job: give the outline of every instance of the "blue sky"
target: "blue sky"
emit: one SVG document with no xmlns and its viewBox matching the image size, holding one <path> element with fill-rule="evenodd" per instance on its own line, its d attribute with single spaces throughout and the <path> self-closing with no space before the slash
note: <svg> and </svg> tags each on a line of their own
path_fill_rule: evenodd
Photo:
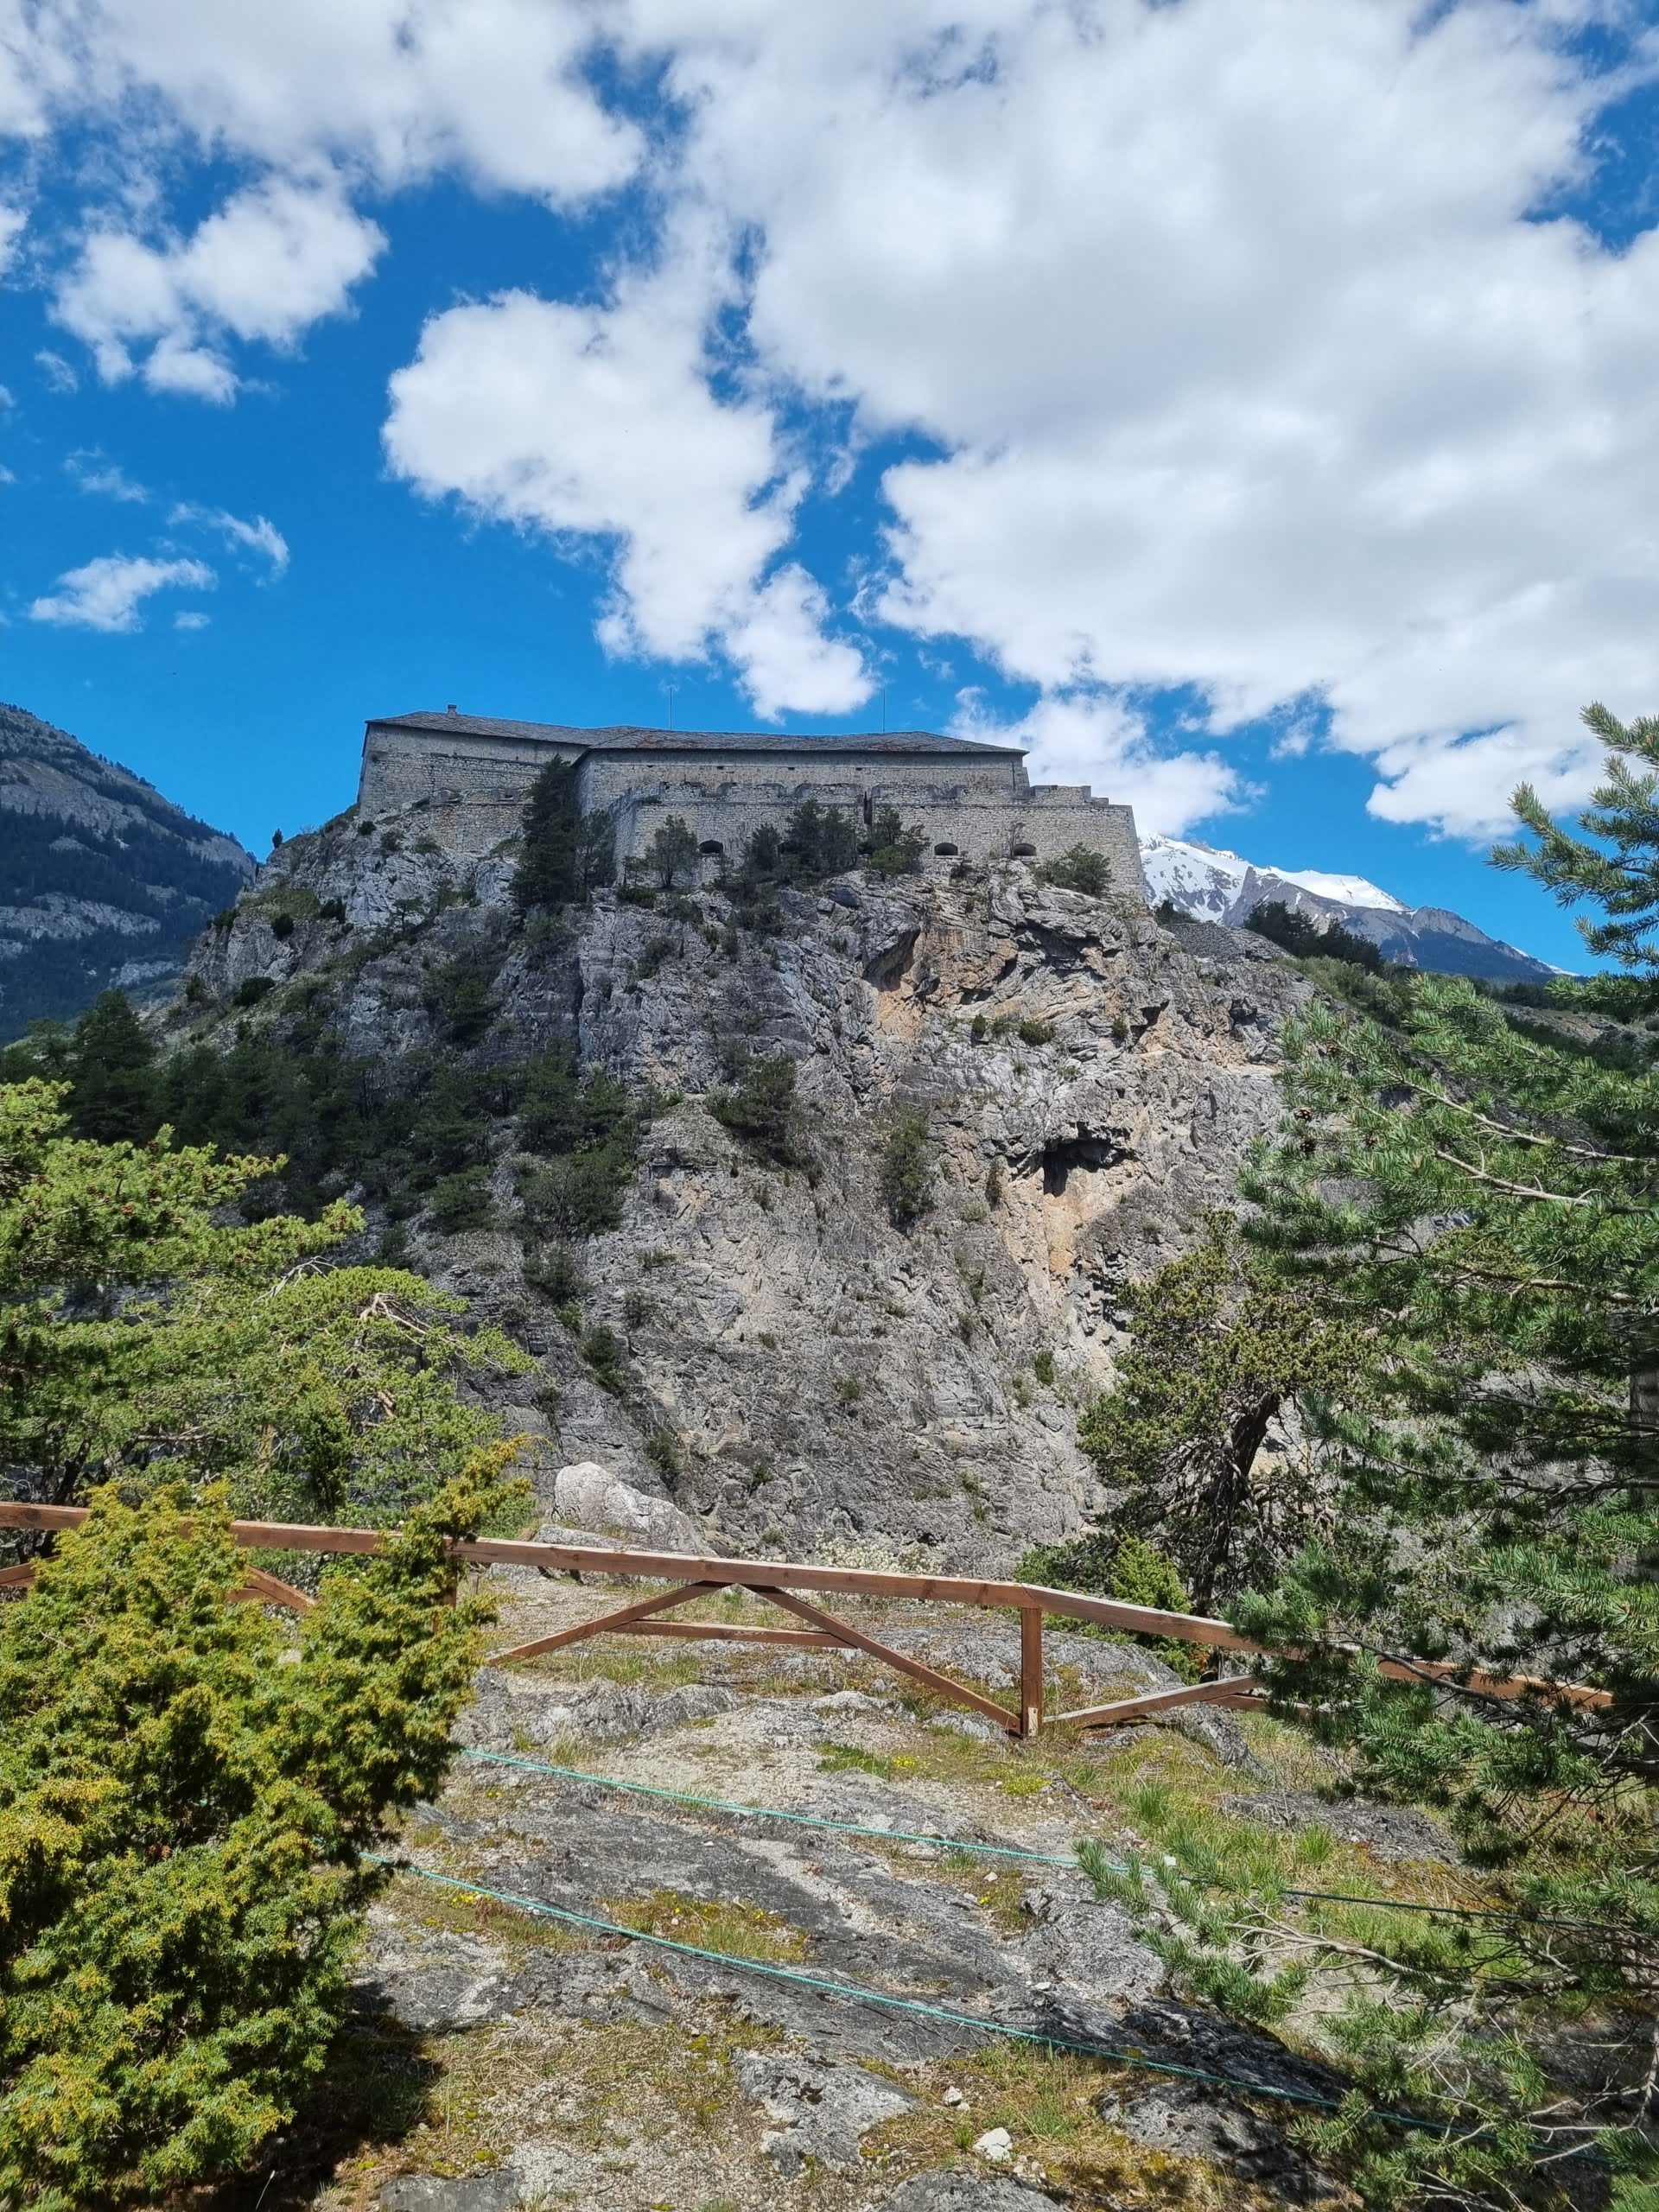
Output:
<svg viewBox="0 0 1659 2212">
<path fill-rule="evenodd" d="M 365 716 L 433 705 L 579 723 L 667 720 L 796 731 L 904 725 L 1020 736 L 1039 773 L 1133 799 L 1144 823 L 1281 864 L 1363 873 L 1411 903 L 1445 903 L 1548 958 L 1576 959 L 1571 919 L 1480 858 L 1520 777 L 1570 808 L 1594 779 L 1576 711 L 1596 695 L 1626 715 L 1658 707 L 1659 320 L 1659 44 L 1652 10 L 1607 0 L 1234 1 L 849 0 L 832 11 L 753 0 L 289 0 L 279 12 L 181 0 L 43 0 L 3 47 L 7 543 L 0 692 L 63 725 L 255 849 L 350 802 Z"/>
</svg>

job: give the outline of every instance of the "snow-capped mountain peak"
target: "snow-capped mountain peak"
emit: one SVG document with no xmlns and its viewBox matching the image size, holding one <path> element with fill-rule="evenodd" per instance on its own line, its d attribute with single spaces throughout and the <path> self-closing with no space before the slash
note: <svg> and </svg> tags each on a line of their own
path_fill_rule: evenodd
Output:
<svg viewBox="0 0 1659 2212">
<path fill-rule="evenodd" d="M 1287 870 L 1268 868 L 1259 873 L 1276 875 L 1322 898 L 1346 905 L 1399 914 L 1408 912 L 1403 903 L 1358 875 L 1330 873 L 1319 870 Z"/>
<path fill-rule="evenodd" d="M 1314 869 L 1288 870 L 1254 863 L 1230 851 L 1190 841 L 1154 835 L 1141 842 L 1142 863 L 1152 901 L 1168 903 L 1186 916 L 1240 927 L 1258 906 L 1276 900 L 1306 914 L 1322 929 L 1335 924 L 1372 942 L 1389 960 L 1432 970 L 1502 979 L 1545 980 L 1561 972 L 1488 935 L 1462 918 L 1436 907 L 1411 908 L 1360 875 Z"/>
</svg>

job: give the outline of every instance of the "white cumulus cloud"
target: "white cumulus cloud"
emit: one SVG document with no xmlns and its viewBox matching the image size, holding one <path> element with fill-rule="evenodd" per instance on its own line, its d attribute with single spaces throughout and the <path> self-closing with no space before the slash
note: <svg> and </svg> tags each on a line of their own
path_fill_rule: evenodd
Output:
<svg viewBox="0 0 1659 2212">
<path fill-rule="evenodd" d="M 59 576 L 56 593 L 36 599 L 27 610 L 31 620 L 60 626 L 82 627 L 105 632 L 131 632 L 140 628 L 143 601 L 166 588 L 208 589 L 215 583 L 214 571 L 200 561 L 184 558 L 161 560 L 141 556 L 105 556 Z"/>
<path fill-rule="evenodd" d="M 1627 712 L 1658 705 L 1659 232 L 1611 246 L 1554 210 L 1590 176 L 1608 103 L 1659 68 L 1650 10 L 1604 0 L 299 0 L 238 10 L 213 0 L 34 0 L 0 81 L 0 108 L 26 137 L 63 122 L 131 132 L 129 197 L 92 224 L 57 302 L 106 376 L 223 400 L 236 388 L 235 345 L 290 346 L 368 274 L 384 242 L 355 204 L 438 176 L 571 208 L 639 179 L 649 188 L 614 233 L 606 305 L 553 298 L 543 268 L 494 298 L 435 313 L 391 389 L 390 463 L 420 490 L 558 541 L 600 541 L 612 561 L 607 643 L 670 659 L 726 652 L 765 711 L 850 709 L 868 690 L 861 659 L 800 559 L 799 518 L 812 470 L 832 503 L 849 452 L 899 436 L 860 609 L 1039 689 L 1039 743 L 1099 747 L 1126 791 L 1153 753 L 1112 740 L 1117 699 L 1180 687 L 1205 722 L 1159 806 L 1227 789 L 1219 747 L 1244 721 L 1287 711 L 1375 765 L 1377 813 L 1480 835 L 1522 774 L 1569 803 L 1592 775 L 1576 711 L 1593 695 Z M 158 151 L 188 148 L 261 176 L 188 236 L 167 237 L 130 211 L 162 205 Z M 852 428 L 836 454 L 808 436 L 826 407 Z"/>
<path fill-rule="evenodd" d="M 802 481 L 791 470 L 766 405 L 712 392 L 702 322 L 709 294 L 695 257 L 685 269 L 626 286 L 611 307 L 582 308 L 518 292 L 445 311 L 427 322 L 416 360 L 392 377 L 385 445 L 392 467 L 429 495 L 456 494 L 476 513 L 563 537 L 595 537 L 613 546 L 613 597 L 600 630 L 607 649 L 684 661 L 720 646 L 743 673 L 760 710 L 842 711 L 869 694 L 858 652 L 823 636 L 824 596 L 797 564 L 764 573 L 789 537 Z"/>
<path fill-rule="evenodd" d="M 1198 687 L 1216 734 L 1288 704 L 1328 706 L 1333 741 L 1376 762 L 1376 811 L 1475 834 L 1494 823 L 1520 774 L 1581 794 L 1591 763 L 1575 716 L 1590 696 L 1636 709 L 1659 698 L 1659 546 L 1650 525 L 1659 493 L 1659 237 L 1614 251 L 1547 207 L 1584 178 L 1600 106 L 1659 55 L 1650 35 L 1622 79 L 1595 80 L 1570 35 L 1605 16 L 1595 0 L 1460 0 L 1428 10 L 1411 0 L 1105 0 L 1061 9 L 1034 0 L 852 0 L 831 11 L 715 0 L 633 0 L 631 20 L 693 118 L 683 176 L 752 242 L 751 337 L 777 385 L 853 407 L 863 434 L 917 433 L 936 450 L 889 468 L 891 583 L 875 610 L 919 637 L 966 638 L 1001 670 L 1064 699 L 1092 687 Z"/>
<path fill-rule="evenodd" d="M 1117 701 L 1096 694 L 1049 695 L 1021 717 L 1003 720 L 989 711 L 979 691 L 963 694 L 952 732 L 984 741 L 1018 744 L 1027 749 L 1027 771 L 1033 783 L 1089 785 L 1097 796 L 1133 805 L 1141 833 L 1177 835 L 1196 822 L 1239 804 L 1245 795 L 1238 771 L 1215 750 L 1161 753 L 1154 746 L 1142 719 Z"/>
<path fill-rule="evenodd" d="M 334 190 L 270 180 L 235 195 L 188 237 L 154 246 L 127 229 L 98 229 L 86 239 L 77 264 L 57 290 L 56 320 L 91 346 L 101 377 L 112 383 L 138 372 L 150 388 L 224 402 L 233 395 L 238 380 L 223 349 L 227 335 L 283 346 L 293 345 L 313 321 L 344 308 L 352 286 L 368 272 L 386 242 L 378 226 L 357 215 Z"/>
<path fill-rule="evenodd" d="M 531 194 L 561 206 L 623 182 L 640 158 L 641 135 L 631 122 L 607 111 L 582 73 L 605 29 L 605 10 L 580 0 L 282 0 L 282 5 L 227 7 L 219 0 L 35 0 L 9 42 L 15 67 L 14 127 L 29 130 L 79 115 L 119 117 L 138 103 L 152 134 L 163 118 L 208 154 L 224 154 L 301 176 L 333 166 L 393 188 L 451 170 L 486 188 Z"/>
</svg>

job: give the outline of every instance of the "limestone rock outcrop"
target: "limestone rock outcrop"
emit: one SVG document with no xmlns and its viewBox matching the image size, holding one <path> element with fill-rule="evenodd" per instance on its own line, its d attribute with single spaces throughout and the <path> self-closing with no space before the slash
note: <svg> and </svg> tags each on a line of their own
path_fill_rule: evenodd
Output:
<svg viewBox="0 0 1659 2212">
<path fill-rule="evenodd" d="M 544 1366 L 537 1402 L 557 1407 L 542 1460 L 544 1510 L 557 1512 L 550 1470 L 588 1461 L 729 1547 L 984 1567 L 1075 1530 L 1100 1493 L 1075 1438 L 1078 1409 L 1109 1381 L 1121 1334 L 1120 1289 L 1185 1246 L 1205 1208 L 1228 1202 L 1246 1147 L 1275 1121 L 1281 1030 L 1310 988 L 1274 947 L 1239 931 L 1160 924 L 1140 903 L 1046 888 L 1022 861 L 939 880 L 852 874 L 811 891 L 781 890 L 762 928 L 718 887 L 645 906 L 603 892 L 582 912 L 526 926 L 510 906 L 511 851 L 472 860 L 444 853 L 417 812 L 364 836 L 351 816 L 282 848 L 226 928 L 207 933 L 194 957 L 200 1035 L 228 1035 L 232 1020 L 328 1022 L 346 1049 L 384 1071 L 442 1046 L 429 979 L 465 954 L 493 978 L 489 1026 L 467 1049 L 474 1063 L 503 1064 L 563 1040 L 656 1105 L 619 1226 L 583 1246 L 581 1315 L 527 1283 L 516 1228 L 518 1135 L 511 1120 L 492 1132 L 496 1226 L 444 1237 L 417 1220 L 410 1260 L 507 1325 Z M 796 1066 L 798 1166 L 761 1158 L 710 1111 L 734 1069 L 781 1053 Z M 905 1227 L 893 1221 L 882 1189 L 883 1147 L 900 1112 L 925 1114 L 931 1207 Z M 599 1373 L 582 1346 L 601 1323 L 620 1344 L 620 1365 Z"/>
</svg>

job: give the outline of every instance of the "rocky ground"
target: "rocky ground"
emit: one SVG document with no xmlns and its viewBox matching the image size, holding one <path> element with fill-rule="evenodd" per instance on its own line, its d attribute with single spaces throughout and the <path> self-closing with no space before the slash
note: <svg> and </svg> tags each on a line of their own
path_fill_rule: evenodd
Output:
<svg viewBox="0 0 1659 2212">
<path fill-rule="evenodd" d="M 998 2032 L 1022 2030 L 1279 2089 L 1328 2091 L 1332 2078 L 1290 2049 L 1180 2003 L 1122 1911 L 1096 1902 L 1071 1855 L 1080 1836 L 1154 1848 L 1172 1812 L 1274 1834 L 1305 1882 L 1405 1897 L 1446 1897 L 1460 1883 L 1440 1833 L 1422 1817 L 1326 1800 L 1331 1775 L 1300 1738 L 1262 1719 L 1205 1713 L 1083 1742 L 1061 1728 L 1025 1746 L 861 1657 L 763 1646 L 608 1638 L 483 1675 L 449 1787 L 409 1821 L 398 1848 L 406 1866 L 375 1908 L 359 1970 L 359 2013 L 316 2119 L 260 2178 L 264 2212 L 474 2212 L 576 2206 L 632 2212 L 1019 2212 L 1299 2205 L 1344 2200 L 1287 2132 L 1293 2105 Z M 857 1616 L 883 1637 L 998 1695 L 1012 1688 L 1017 1639 L 1011 1622 L 871 1602 Z M 1155 1657 L 1081 1634 L 1050 1632 L 1051 1696 L 1103 1695 L 1170 1679 Z M 624 1592 L 505 1571 L 499 1649 L 613 1607 Z M 760 1618 L 755 1601 L 728 1595 L 703 1609 L 727 1623 Z M 602 1929 L 536 1916 L 537 1902 L 606 1923 Z"/>
</svg>

